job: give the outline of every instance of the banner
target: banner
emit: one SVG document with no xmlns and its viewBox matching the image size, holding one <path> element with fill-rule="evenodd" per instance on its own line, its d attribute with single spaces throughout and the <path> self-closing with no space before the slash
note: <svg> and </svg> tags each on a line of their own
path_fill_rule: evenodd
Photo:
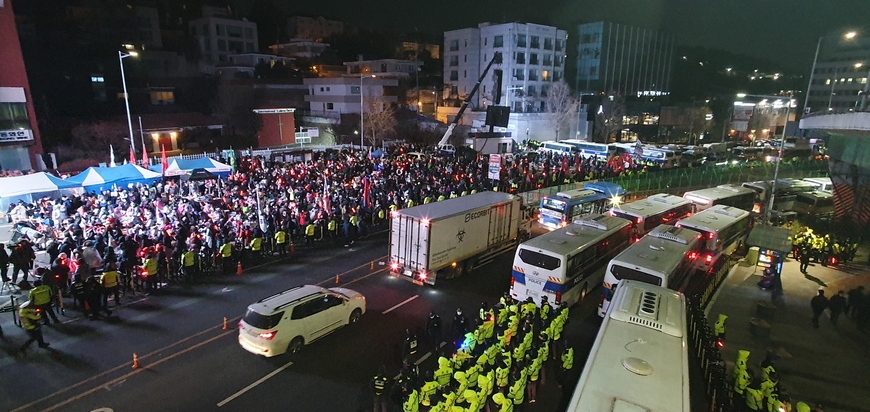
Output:
<svg viewBox="0 0 870 412">
<path fill-rule="evenodd" d="M 500 169 L 502 158 L 501 154 L 489 154 L 489 159 L 488 178 L 495 180 L 500 180 Z"/>
</svg>

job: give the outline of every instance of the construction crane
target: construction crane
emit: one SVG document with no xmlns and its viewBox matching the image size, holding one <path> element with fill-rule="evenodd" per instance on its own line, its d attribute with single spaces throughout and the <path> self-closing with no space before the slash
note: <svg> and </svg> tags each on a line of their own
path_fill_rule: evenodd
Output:
<svg viewBox="0 0 870 412">
<path fill-rule="evenodd" d="M 501 52 L 496 52 L 493 57 L 484 70 L 471 91 L 466 97 L 462 103 L 458 112 L 453 120 L 448 126 L 447 130 L 435 149 L 443 155 L 451 155 L 455 154 L 455 147 L 448 142 L 455 128 L 458 124 L 464 112 L 468 107 L 470 102 L 488 73 L 493 64 L 500 64 L 502 56 Z"/>
</svg>

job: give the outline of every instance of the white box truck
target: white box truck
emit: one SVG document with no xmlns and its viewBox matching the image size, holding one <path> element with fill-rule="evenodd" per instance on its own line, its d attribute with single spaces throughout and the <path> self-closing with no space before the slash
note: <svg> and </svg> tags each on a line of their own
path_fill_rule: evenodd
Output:
<svg viewBox="0 0 870 412">
<path fill-rule="evenodd" d="M 499 254 L 510 250 L 529 237 L 530 221 L 526 208 L 520 197 L 500 192 L 484 192 L 400 210 L 391 213 L 391 228 L 389 258 L 390 272 L 394 276 L 407 278 L 420 285 L 424 283 L 434 285 L 437 278 L 448 278 L 455 277 L 489 262 Z"/>
</svg>

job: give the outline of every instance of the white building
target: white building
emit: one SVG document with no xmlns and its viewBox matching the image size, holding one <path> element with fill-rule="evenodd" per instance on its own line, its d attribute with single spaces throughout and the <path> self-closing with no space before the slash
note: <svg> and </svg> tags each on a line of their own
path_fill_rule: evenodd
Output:
<svg viewBox="0 0 870 412">
<path fill-rule="evenodd" d="M 495 104 L 494 82 L 496 70 L 502 71 L 501 101 L 498 105 L 508 105 L 513 113 L 546 113 L 546 92 L 550 83 L 564 79 L 567 32 L 555 27 L 529 23 L 512 23 L 500 24 L 482 23 L 476 28 L 469 28 L 445 32 L 443 53 L 444 69 L 444 83 L 448 90 L 448 98 L 464 98 L 472 89 L 483 71 L 498 51 L 502 53 L 502 63 L 493 65 L 473 101 L 474 107 L 482 109 L 489 104 Z"/>
<path fill-rule="evenodd" d="M 207 62 L 229 62 L 229 55 L 258 52 L 257 24 L 244 19 L 240 20 L 232 19 L 226 9 L 207 6 L 203 6 L 203 17 L 189 22 L 190 35 L 196 39 L 200 49 L 202 59 Z"/>
<path fill-rule="evenodd" d="M 396 104 L 397 96 L 391 94 L 389 88 L 394 88 L 398 86 L 398 81 L 394 79 L 374 77 L 342 77 L 338 78 L 304 78 L 302 83 L 308 87 L 308 94 L 304 100 L 309 103 L 311 114 L 314 115 L 338 119 L 342 113 L 360 113 L 361 103 L 361 90 L 366 103 L 377 100 L 387 104 Z"/>
<path fill-rule="evenodd" d="M 229 62 L 216 64 L 214 70 L 214 74 L 222 78 L 251 78 L 255 77 L 256 67 L 261 64 L 267 64 L 271 67 L 278 66 L 288 66 L 292 65 L 295 59 L 287 57 L 260 53 L 242 53 L 244 54 L 228 55 Z"/>
<path fill-rule="evenodd" d="M 415 75 L 424 62 L 418 61 L 392 59 L 383 59 L 379 60 L 364 60 L 348 62 L 342 64 L 347 67 L 347 74 L 358 76 L 360 73 L 369 74 L 375 74 L 378 76 L 397 78 L 408 78 Z"/>
</svg>

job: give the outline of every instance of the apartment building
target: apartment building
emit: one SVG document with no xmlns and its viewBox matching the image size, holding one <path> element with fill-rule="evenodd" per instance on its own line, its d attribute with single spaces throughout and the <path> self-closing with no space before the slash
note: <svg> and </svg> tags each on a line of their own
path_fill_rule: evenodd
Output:
<svg viewBox="0 0 870 412">
<path fill-rule="evenodd" d="M 243 19 L 235 19 L 230 16 L 226 9 L 208 6 L 203 6 L 203 17 L 190 21 L 188 25 L 190 34 L 197 40 L 203 61 L 211 63 L 229 62 L 229 55 L 258 52 L 257 24 Z"/>
</svg>

